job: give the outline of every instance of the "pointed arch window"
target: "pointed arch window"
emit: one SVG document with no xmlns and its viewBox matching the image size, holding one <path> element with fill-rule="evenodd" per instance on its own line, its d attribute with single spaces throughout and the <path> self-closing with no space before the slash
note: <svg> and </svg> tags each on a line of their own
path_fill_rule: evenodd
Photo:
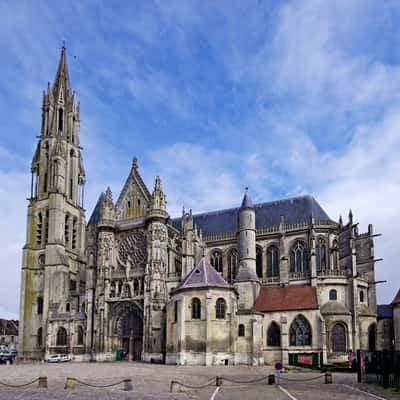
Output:
<svg viewBox="0 0 400 400">
<path fill-rule="evenodd" d="M 290 254 L 290 273 L 299 273 L 308 272 L 309 270 L 308 253 L 307 249 L 303 243 L 298 240 L 293 247 Z"/>
<path fill-rule="evenodd" d="M 37 347 L 40 348 L 42 347 L 43 343 L 43 331 L 42 327 L 40 327 L 37 332 L 37 339 L 36 337 L 37 343 Z"/>
<path fill-rule="evenodd" d="M 84 334 L 82 326 L 78 326 L 77 331 L 77 345 L 83 345 L 84 343 Z"/>
<path fill-rule="evenodd" d="M 64 118 L 63 113 L 63 109 L 61 108 L 59 108 L 58 113 L 58 127 L 59 133 L 61 133 L 63 132 Z"/>
<path fill-rule="evenodd" d="M 290 346 L 306 346 L 311 345 L 312 341 L 312 335 L 311 326 L 307 319 L 303 315 L 299 314 L 293 321 L 290 327 L 289 333 L 290 339 Z"/>
<path fill-rule="evenodd" d="M 56 345 L 59 346 L 66 346 L 67 344 L 67 333 L 65 328 L 61 327 L 60 327 L 57 332 L 56 341 Z"/>
<path fill-rule="evenodd" d="M 37 314 L 43 314 L 43 297 L 41 296 L 40 295 L 37 299 Z"/>
<path fill-rule="evenodd" d="M 192 301 L 192 319 L 200 319 L 201 317 L 201 302 L 199 298 L 193 298 Z"/>
<path fill-rule="evenodd" d="M 262 250 L 261 248 L 257 246 L 256 249 L 256 272 L 258 277 L 261 278 L 263 277 L 262 258 Z"/>
<path fill-rule="evenodd" d="M 326 248 L 325 241 L 323 238 L 319 238 L 317 242 L 316 253 L 316 255 L 317 271 L 321 271 L 326 269 Z"/>
<path fill-rule="evenodd" d="M 267 252 L 267 276 L 268 278 L 279 277 L 279 251 L 277 247 L 273 245 L 268 247 Z"/>
<path fill-rule="evenodd" d="M 335 270 L 339 269 L 339 251 L 337 239 L 333 241 L 332 250 L 332 268 Z"/>
<path fill-rule="evenodd" d="M 238 329 L 238 336 L 240 337 L 244 337 L 245 335 L 245 328 L 244 324 L 239 324 Z"/>
<path fill-rule="evenodd" d="M 226 309 L 226 303 L 224 299 L 223 298 L 219 298 L 216 302 L 216 318 L 219 319 L 225 319 Z"/>
<path fill-rule="evenodd" d="M 269 325 L 267 332 L 267 345 L 270 346 L 280 346 L 280 328 L 278 324 L 274 321 Z"/>
<path fill-rule="evenodd" d="M 222 273 L 223 271 L 223 259 L 222 254 L 220 251 L 216 250 L 214 250 L 211 255 L 210 262 L 217 272 Z"/>
<path fill-rule="evenodd" d="M 228 252 L 227 259 L 227 279 L 228 283 L 233 283 L 236 277 L 237 272 L 238 258 L 238 253 L 236 249 L 232 249 Z"/>
</svg>

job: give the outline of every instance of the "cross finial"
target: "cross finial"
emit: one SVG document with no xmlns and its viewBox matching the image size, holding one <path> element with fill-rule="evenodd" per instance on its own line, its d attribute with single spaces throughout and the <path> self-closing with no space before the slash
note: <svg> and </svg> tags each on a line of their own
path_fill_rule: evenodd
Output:
<svg viewBox="0 0 400 400">
<path fill-rule="evenodd" d="M 66 46 L 66 42 L 63 38 L 62 43 L 62 48 L 65 48 Z"/>
</svg>

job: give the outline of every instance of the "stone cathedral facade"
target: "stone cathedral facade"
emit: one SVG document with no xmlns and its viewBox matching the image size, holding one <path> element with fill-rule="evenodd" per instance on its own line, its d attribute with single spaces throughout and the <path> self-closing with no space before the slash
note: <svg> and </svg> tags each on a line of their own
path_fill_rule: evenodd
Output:
<svg viewBox="0 0 400 400">
<path fill-rule="evenodd" d="M 107 360 L 115 358 L 116 349 L 124 349 L 130 359 L 178 364 L 245 364 L 260 365 L 280 360 L 287 363 L 291 353 L 322 352 L 325 362 L 344 359 L 349 350 L 376 348 L 376 304 L 373 230 L 371 224 L 366 233 L 360 233 L 350 211 L 347 222 L 332 220 L 312 196 L 304 196 L 253 205 L 247 190 L 240 207 L 201 214 L 185 211 L 175 219 L 168 214 L 166 197 L 159 176 L 149 189 L 140 176 L 138 160 L 134 158 L 125 185 L 115 201 L 109 188 L 101 194 L 87 224 L 83 204 L 85 173 L 79 140 L 80 107 L 69 80 L 65 48 L 63 48 L 55 81 L 43 94 L 41 131 L 31 167 L 32 182 L 28 208 L 26 244 L 23 249 L 20 318 L 20 356 L 27 358 L 42 358 L 55 353 L 71 353 L 75 360 Z"/>
</svg>

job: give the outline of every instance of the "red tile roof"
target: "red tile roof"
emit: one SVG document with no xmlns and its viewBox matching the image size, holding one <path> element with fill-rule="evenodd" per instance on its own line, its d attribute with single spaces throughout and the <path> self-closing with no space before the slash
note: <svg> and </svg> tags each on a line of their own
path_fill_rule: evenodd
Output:
<svg viewBox="0 0 400 400">
<path fill-rule="evenodd" d="M 399 303 L 400 303 L 400 289 L 399 289 L 396 295 L 391 304 L 393 305 Z"/>
<path fill-rule="evenodd" d="M 318 309 L 317 295 L 315 287 L 304 285 L 293 285 L 282 287 L 278 286 L 270 287 L 262 287 L 257 298 L 253 308 L 254 310 L 263 312 L 297 310 L 314 309 Z"/>
</svg>

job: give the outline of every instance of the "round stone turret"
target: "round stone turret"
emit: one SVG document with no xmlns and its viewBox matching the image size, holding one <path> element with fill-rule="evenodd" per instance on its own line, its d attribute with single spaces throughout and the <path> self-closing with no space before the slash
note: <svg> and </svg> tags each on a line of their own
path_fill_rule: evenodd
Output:
<svg viewBox="0 0 400 400">
<path fill-rule="evenodd" d="M 255 211 L 247 188 L 246 188 L 241 207 L 239 210 L 238 220 L 239 242 L 239 270 L 236 279 L 238 281 L 258 280 L 256 273 L 256 239 L 255 216 Z"/>
</svg>

